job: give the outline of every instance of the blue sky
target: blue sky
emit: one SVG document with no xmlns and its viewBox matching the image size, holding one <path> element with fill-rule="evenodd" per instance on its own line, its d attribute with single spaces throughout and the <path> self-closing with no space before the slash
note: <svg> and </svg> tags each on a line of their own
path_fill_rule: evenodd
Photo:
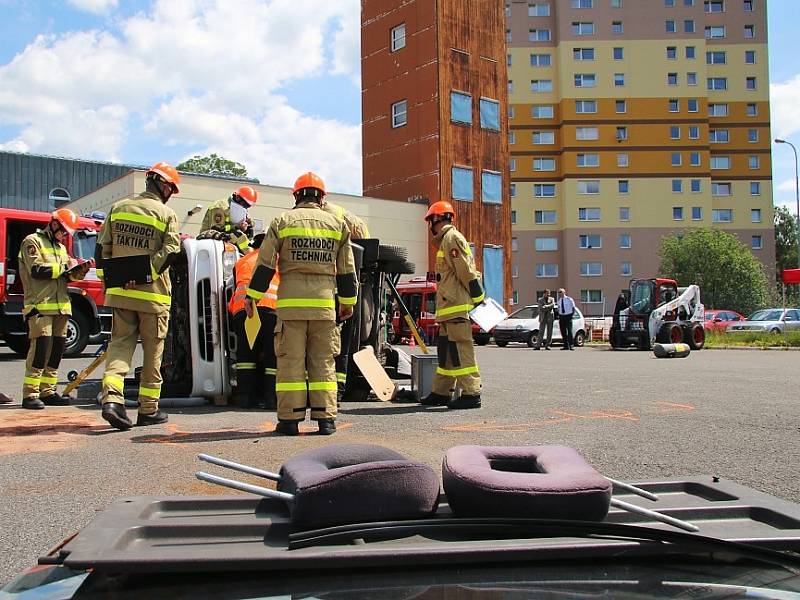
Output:
<svg viewBox="0 0 800 600">
<path fill-rule="evenodd" d="M 215 152 L 244 163 L 262 182 L 288 186 L 299 171 L 312 170 L 324 173 L 332 190 L 360 194 L 361 178 L 360 137 L 359 0 L 131 0 L 0 0 L 0 148 L 141 164 L 163 159 L 176 163 L 193 154 Z M 769 35 L 773 133 L 800 145 L 800 64 L 794 59 L 798 2 L 794 0 L 769 0 Z M 774 203 L 794 206 L 794 156 L 787 146 L 773 147 Z"/>
</svg>

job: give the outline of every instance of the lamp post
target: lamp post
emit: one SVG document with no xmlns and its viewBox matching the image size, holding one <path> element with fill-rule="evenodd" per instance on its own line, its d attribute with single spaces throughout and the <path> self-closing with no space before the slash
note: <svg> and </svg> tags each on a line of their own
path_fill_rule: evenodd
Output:
<svg viewBox="0 0 800 600">
<path fill-rule="evenodd" d="M 798 178 L 798 157 L 796 148 L 792 143 L 783 139 L 777 138 L 773 141 L 778 144 L 786 144 L 792 147 L 795 158 L 795 175 L 796 191 L 797 213 L 797 232 L 798 254 L 798 268 L 800 268 L 800 181 Z"/>
</svg>

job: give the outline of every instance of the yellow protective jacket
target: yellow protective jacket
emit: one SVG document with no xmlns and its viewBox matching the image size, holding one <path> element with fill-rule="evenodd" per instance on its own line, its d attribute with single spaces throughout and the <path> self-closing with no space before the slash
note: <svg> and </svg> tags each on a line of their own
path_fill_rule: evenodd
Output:
<svg viewBox="0 0 800 600">
<path fill-rule="evenodd" d="M 98 243 L 101 247 L 101 259 L 147 254 L 150 258 L 153 283 L 138 285 L 129 290 L 119 287 L 106 288 L 106 305 L 140 312 L 161 314 L 169 312 L 171 297 L 171 281 L 168 271 L 170 255 L 181 252 L 176 213 L 155 195 L 144 191 L 139 195 L 121 200 L 113 205 L 99 235 Z M 98 264 L 98 276 L 102 276 L 103 264 Z"/>
<path fill-rule="evenodd" d="M 480 273 L 476 270 L 471 249 L 465 237 L 452 225 L 447 224 L 433 239 L 433 244 L 436 249 L 436 276 L 437 280 L 436 305 L 436 321 L 440 322 L 469 317 L 468 313 L 477 304 L 483 301 L 485 296 L 480 280 Z"/>
<path fill-rule="evenodd" d="M 240 252 L 245 253 L 249 251 L 250 240 L 245 233 L 234 226 L 230 220 L 230 204 L 229 199 L 222 199 L 210 204 L 204 216 L 201 226 L 200 234 L 213 229 L 228 234 L 231 242 L 238 248 Z"/>
<path fill-rule="evenodd" d="M 277 266 L 280 273 L 280 284 L 278 289 L 277 316 L 282 320 L 335 320 L 335 295 L 339 295 L 339 302 L 344 305 L 356 304 L 358 286 L 348 227 L 343 221 L 321 209 L 315 202 L 300 202 L 291 210 L 285 212 L 272 222 L 261 245 L 256 268 L 247 291 L 247 296 L 259 301 L 268 288 Z"/>
<path fill-rule="evenodd" d="M 41 315 L 71 315 L 71 304 L 67 287 L 67 282 L 82 279 L 84 275 L 66 274 L 70 260 L 65 246 L 40 229 L 24 238 L 19 255 L 19 271 L 24 291 L 23 312 L 25 316 L 35 308 Z"/>
<path fill-rule="evenodd" d="M 353 213 L 338 205 L 325 201 L 322 208 L 327 212 L 336 216 L 346 224 L 350 233 L 351 239 L 368 239 L 370 236 L 366 223 L 359 217 Z"/>
</svg>

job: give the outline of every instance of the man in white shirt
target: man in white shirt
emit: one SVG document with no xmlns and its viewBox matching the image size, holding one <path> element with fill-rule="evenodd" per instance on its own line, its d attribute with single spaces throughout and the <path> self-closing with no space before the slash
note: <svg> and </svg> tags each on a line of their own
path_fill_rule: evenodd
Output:
<svg viewBox="0 0 800 600">
<path fill-rule="evenodd" d="M 563 343 L 562 350 L 574 350 L 574 343 L 572 327 L 573 321 L 573 317 L 575 306 L 574 300 L 567 294 L 564 288 L 558 289 L 558 300 L 557 305 L 559 313 L 559 325 Z"/>
</svg>

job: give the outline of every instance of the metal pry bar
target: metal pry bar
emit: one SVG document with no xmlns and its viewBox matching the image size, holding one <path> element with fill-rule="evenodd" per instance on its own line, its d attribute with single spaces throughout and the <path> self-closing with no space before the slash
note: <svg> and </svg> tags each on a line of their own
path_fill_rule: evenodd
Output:
<svg viewBox="0 0 800 600">
<path fill-rule="evenodd" d="M 267 498 L 277 499 L 287 502 L 294 502 L 294 495 L 279 491 L 234 480 L 221 477 L 203 472 L 196 472 L 196 476 L 199 480 L 218 485 L 258 495 Z"/>
<path fill-rule="evenodd" d="M 277 482 L 281 479 L 279 474 L 270 472 L 246 465 L 234 462 L 224 459 L 201 453 L 197 455 L 200 460 L 237 471 L 264 478 Z"/>
<path fill-rule="evenodd" d="M 688 522 L 665 515 L 659 512 L 647 509 L 619 500 L 612 498 L 610 502 L 612 506 L 651 518 L 663 523 L 668 524 L 686 531 L 695 533 L 700 531 L 699 527 Z"/>
<path fill-rule="evenodd" d="M 659 497 L 657 495 L 635 486 L 627 483 L 610 478 L 611 477 L 606 477 L 606 479 L 619 488 L 633 493 L 650 500 L 654 501 L 658 501 Z"/>
</svg>

